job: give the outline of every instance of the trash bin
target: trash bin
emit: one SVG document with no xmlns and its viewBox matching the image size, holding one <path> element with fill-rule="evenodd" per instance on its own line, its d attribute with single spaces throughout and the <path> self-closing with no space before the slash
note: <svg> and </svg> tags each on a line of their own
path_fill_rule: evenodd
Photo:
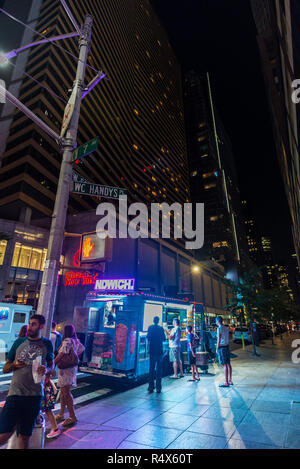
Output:
<svg viewBox="0 0 300 469">
<path fill-rule="evenodd" d="M 209 353 L 207 352 L 196 352 L 196 364 L 205 374 L 208 373 L 208 369 Z"/>
<path fill-rule="evenodd" d="M 42 449 L 44 448 L 45 436 L 45 419 L 42 413 L 41 412 L 37 418 L 33 433 L 29 441 L 29 449 Z M 18 441 L 17 430 L 16 430 L 11 437 L 8 442 L 6 449 L 18 449 Z"/>
</svg>

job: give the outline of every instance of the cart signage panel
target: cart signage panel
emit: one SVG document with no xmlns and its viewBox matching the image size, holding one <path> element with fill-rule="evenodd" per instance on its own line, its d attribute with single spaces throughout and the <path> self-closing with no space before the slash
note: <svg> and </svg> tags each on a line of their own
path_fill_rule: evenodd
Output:
<svg viewBox="0 0 300 469">
<path fill-rule="evenodd" d="M 95 286 L 95 290 L 100 291 L 133 291 L 134 289 L 135 283 L 135 279 L 98 279 L 96 282 Z"/>
</svg>

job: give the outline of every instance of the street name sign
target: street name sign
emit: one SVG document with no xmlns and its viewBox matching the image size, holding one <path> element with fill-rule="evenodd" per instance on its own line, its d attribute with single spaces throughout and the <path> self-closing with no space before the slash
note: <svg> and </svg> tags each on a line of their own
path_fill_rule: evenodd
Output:
<svg viewBox="0 0 300 469">
<path fill-rule="evenodd" d="M 74 152 L 73 155 L 73 161 L 79 160 L 80 159 L 96 150 L 98 147 L 98 137 L 95 137 L 94 139 L 77 148 Z"/>
<path fill-rule="evenodd" d="M 124 199 L 127 195 L 127 190 L 122 188 L 113 187 L 84 182 L 85 181 L 75 182 L 73 179 L 72 183 L 71 192 L 77 194 L 94 196 L 101 197 L 116 199 Z"/>
</svg>

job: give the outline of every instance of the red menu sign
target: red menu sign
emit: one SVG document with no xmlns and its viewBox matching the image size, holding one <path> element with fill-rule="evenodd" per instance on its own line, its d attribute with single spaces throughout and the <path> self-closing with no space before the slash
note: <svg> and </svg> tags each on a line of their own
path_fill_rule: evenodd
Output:
<svg viewBox="0 0 300 469">
<path fill-rule="evenodd" d="M 64 285 L 67 286 L 74 286 L 83 285 L 81 286 L 89 285 L 93 285 L 95 284 L 97 279 L 98 279 L 99 273 L 92 275 L 87 272 L 78 272 L 70 271 L 66 273 L 65 277 L 65 281 Z"/>
</svg>

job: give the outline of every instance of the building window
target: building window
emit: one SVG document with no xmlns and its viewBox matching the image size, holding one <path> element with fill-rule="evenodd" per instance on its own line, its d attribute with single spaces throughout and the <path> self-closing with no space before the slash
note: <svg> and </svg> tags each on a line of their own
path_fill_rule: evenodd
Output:
<svg viewBox="0 0 300 469">
<path fill-rule="evenodd" d="M 202 175 L 203 179 L 205 179 L 215 176 L 215 172 L 211 172 L 209 173 L 205 173 Z"/>
<path fill-rule="evenodd" d="M 213 243 L 213 248 L 229 247 L 228 244 L 228 242 L 227 241 L 223 241 L 221 242 L 217 242 Z"/>
<path fill-rule="evenodd" d="M 212 184 L 208 184 L 204 186 L 204 189 L 208 190 L 216 187 L 217 184 L 215 183 L 210 183 Z"/>
<path fill-rule="evenodd" d="M 16 267 L 26 268 L 34 270 L 38 270 L 42 271 L 43 270 L 47 252 L 47 249 L 41 249 L 35 248 L 28 246 L 22 245 L 16 242 L 11 266 Z"/>
<path fill-rule="evenodd" d="M 4 258 L 6 250 L 7 242 L 6 240 L 1 240 L 0 243 L 0 265 L 3 265 Z"/>
</svg>

